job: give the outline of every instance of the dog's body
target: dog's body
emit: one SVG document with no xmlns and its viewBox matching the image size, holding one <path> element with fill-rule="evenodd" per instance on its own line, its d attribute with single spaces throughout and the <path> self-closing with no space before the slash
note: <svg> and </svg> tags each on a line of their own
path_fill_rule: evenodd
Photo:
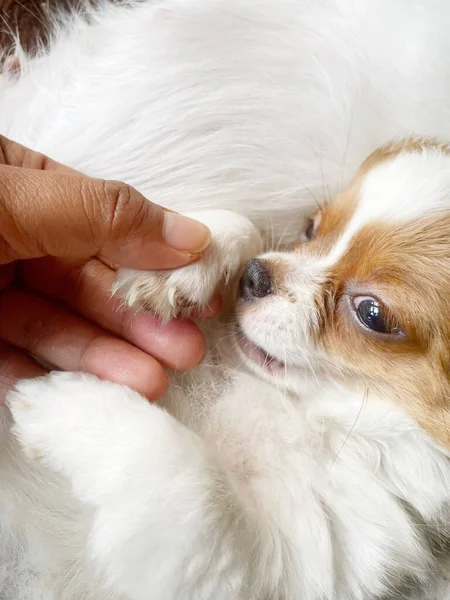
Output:
<svg viewBox="0 0 450 600">
<path fill-rule="evenodd" d="M 296 377 L 267 374 L 254 376 L 235 347 L 233 319 L 205 327 L 209 351 L 203 365 L 187 375 L 174 375 L 162 411 L 128 390 L 81 375 L 61 374 L 21 384 L 10 400 L 18 439 L 8 433 L 10 417 L 5 413 L 0 454 L 1 598 L 7 600 L 392 600 L 449 600 L 450 592 L 448 541 L 450 537 L 450 469 L 444 411 L 441 430 L 416 424 L 405 407 L 352 371 L 347 379 L 303 348 L 301 334 L 279 359 L 296 367 Z M 199 305 L 206 302 L 220 278 L 237 276 L 241 264 L 260 253 L 263 245 L 275 246 L 300 239 L 305 217 L 336 193 L 370 152 L 393 137 L 414 133 L 450 139 L 449 4 L 435 0 L 367 1 L 243 0 L 165 0 L 121 8 L 105 6 L 87 22 L 76 19 L 55 42 L 49 55 L 23 64 L 19 81 L 5 75 L 0 82 L 0 132 L 90 175 L 126 180 L 152 199 L 172 209 L 193 212 L 213 229 L 213 247 L 202 263 L 170 275 L 123 273 L 119 285 L 129 301 L 145 299 L 167 317 L 179 292 Z M 295 315 L 280 325 L 290 306 L 277 305 L 251 324 L 253 305 L 241 305 L 240 325 L 261 339 L 264 323 L 279 333 L 303 327 Z M 290 290 L 293 306 L 302 299 L 295 287 Z M 306 355 L 300 368 L 294 352 Z"/>
</svg>

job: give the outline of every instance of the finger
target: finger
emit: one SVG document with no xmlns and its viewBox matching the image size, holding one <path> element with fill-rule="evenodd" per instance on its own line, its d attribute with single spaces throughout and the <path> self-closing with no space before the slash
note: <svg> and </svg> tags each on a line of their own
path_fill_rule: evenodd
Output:
<svg viewBox="0 0 450 600">
<path fill-rule="evenodd" d="M 145 199 L 138 191 L 122 183 L 85 178 L 57 171 L 41 171 L 0 165 L 0 265 L 18 259 L 28 259 L 47 255 L 71 258 L 86 258 L 97 255 L 110 265 L 132 267 L 138 269 L 156 269 L 182 266 L 196 260 L 210 242 L 210 232 L 203 224 L 173 212 L 166 211 Z"/>
<path fill-rule="evenodd" d="M 2 220 L 3 249 L 0 245 L 0 257 L 7 251 L 19 258 L 29 258 L 46 254 L 61 256 L 60 248 L 70 247 L 72 252 L 81 252 L 83 257 L 99 254 L 109 263 L 145 269 L 167 268 L 189 264 L 209 245 L 210 231 L 203 224 L 153 204 L 131 187 L 119 182 L 98 180 L 85 177 L 76 171 L 0 135 L 0 160 L 3 164 L 0 173 L 0 198 L 5 205 L 0 213 L 0 217 L 9 216 L 6 225 L 13 225 L 12 231 L 5 233 L 7 228 Z M 25 245 L 16 239 L 18 231 L 23 234 L 34 234 Z M 66 210 L 65 223 L 60 212 L 61 208 Z M 26 209 L 31 209 L 30 217 L 24 217 Z M 42 225 L 46 226 L 47 235 L 42 235 Z M 83 242 L 82 247 L 76 246 L 79 241 Z M 47 220 L 52 214 L 54 219 Z"/>
<path fill-rule="evenodd" d="M 153 315 L 146 313 L 132 315 L 128 312 L 125 316 L 123 323 L 123 336 L 129 341 L 150 354 L 165 365 L 177 371 L 185 371 L 193 368 L 201 362 L 205 355 L 205 345 L 204 338 L 198 327 L 191 321 L 172 320 L 164 325 Z"/>
<path fill-rule="evenodd" d="M 7 344 L 0 342 L 0 407 L 4 402 L 7 394 L 14 386 L 19 379 L 37 377 L 45 374 L 45 370 L 43 369 L 30 357 Z"/>
<path fill-rule="evenodd" d="M 82 175 L 81 173 L 71 168 L 65 166 L 49 158 L 43 154 L 34 151 L 1 135 L 0 136 L 0 163 L 6 165 L 24 168 L 40 170 L 52 170 L 64 172 L 69 174 Z"/>
<path fill-rule="evenodd" d="M 46 361 L 64 370 L 89 372 L 100 377 L 132 388 L 151 399 L 156 399 L 164 393 L 167 387 L 167 379 L 163 369 L 157 361 L 140 350 L 122 340 L 115 338 L 100 328 L 83 320 L 76 315 L 34 294 L 19 289 L 9 288 L 0 297 L 0 338 L 13 346 L 23 349 Z"/>
<path fill-rule="evenodd" d="M 0 291 L 2 290 L 13 281 L 16 271 L 16 263 L 10 263 L 5 265 L 0 265 Z"/>
<path fill-rule="evenodd" d="M 111 288 L 116 276 L 115 272 L 96 259 L 92 260 L 81 266 L 73 266 L 65 265 L 54 259 L 46 258 L 28 262 L 23 265 L 23 279 L 26 285 L 69 304 L 78 312 L 107 330 L 127 340 L 169 367 L 178 370 L 187 370 L 197 365 L 203 358 L 205 350 L 204 338 L 197 326 L 190 321 L 174 320 L 163 327 L 157 318 L 147 313 L 136 315 L 134 311 L 123 308 L 120 298 L 111 298 Z M 220 301 L 216 296 L 212 301 L 210 307 L 203 313 L 206 318 L 213 316 L 220 306 Z"/>
</svg>

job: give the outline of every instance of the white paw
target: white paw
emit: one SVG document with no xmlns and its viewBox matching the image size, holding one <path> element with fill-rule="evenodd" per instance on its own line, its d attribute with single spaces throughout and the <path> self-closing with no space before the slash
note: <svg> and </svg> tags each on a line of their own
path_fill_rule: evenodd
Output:
<svg viewBox="0 0 450 600">
<path fill-rule="evenodd" d="M 12 431 L 18 440 L 26 454 L 31 458 L 41 460 L 53 469 L 67 473 L 71 471 L 74 460 L 90 462 L 92 455 L 92 445 L 104 443 L 105 450 L 115 443 L 115 434 L 108 425 L 117 418 L 119 423 L 123 422 L 122 414 L 129 406 L 129 399 L 132 400 L 132 406 L 146 403 L 138 394 L 120 386 L 102 381 L 93 376 L 79 373 L 54 372 L 39 378 L 19 381 L 14 390 L 8 394 L 7 402 L 13 417 L 14 423 Z"/>
<path fill-rule="evenodd" d="M 198 219 L 210 226 L 213 235 L 211 245 L 198 262 L 176 270 L 148 272 L 125 269 L 120 272 L 113 291 L 121 295 L 129 307 L 140 308 L 154 312 L 164 321 L 176 316 L 188 317 L 205 309 L 214 293 L 221 285 L 227 285 L 239 272 L 240 268 L 246 261 L 260 253 L 262 244 L 259 233 L 246 218 L 227 211 L 210 211 L 206 217 Z"/>
<path fill-rule="evenodd" d="M 158 499 L 155 505 L 160 503 L 158 485 L 170 490 L 173 485 L 174 468 L 182 463 L 181 472 L 188 472 L 197 442 L 195 436 L 163 410 L 130 389 L 79 373 L 53 373 L 37 379 L 20 381 L 7 400 L 14 421 L 12 430 L 24 452 L 32 460 L 37 460 L 48 469 L 65 479 L 74 494 L 82 503 L 98 506 L 103 504 L 105 498 L 129 498 L 134 511 L 141 493 L 157 493 Z M 126 507 L 117 504 L 118 511 Z M 134 520 L 130 516 L 124 523 Z M 108 523 L 108 533 L 112 529 Z"/>
<path fill-rule="evenodd" d="M 154 312 L 165 322 L 176 316 L 188 317 L 205 309 L 220 284 L 226 284 L 237 274 L 240 264 L 240 255 L 228 255 L 225 260 L 220 256 L 218 248 L 214 242 L 199 262 L 173 271 L 145 272 L 137 272 L 133 270 L 123 270 L 119 275 L 114 290 L 123 296 L 128 307 L 140 308 Z"/>
<path fill-rule="evenodd" d="M 86 380 L 90 377 L 79 374 L 55 372 L 39 378 L 19 381 L 14 390 L 8 394 L 7 402 L 14 420 L 13 433 L 17 438 L 26 454 L 31 458 L 46 459 L 52 454 L 52 449 L 61 437 L 65 437 L 77 424 L 73 420 L 71 404 L 83 396 L 86 385 Z"/>
</svg>

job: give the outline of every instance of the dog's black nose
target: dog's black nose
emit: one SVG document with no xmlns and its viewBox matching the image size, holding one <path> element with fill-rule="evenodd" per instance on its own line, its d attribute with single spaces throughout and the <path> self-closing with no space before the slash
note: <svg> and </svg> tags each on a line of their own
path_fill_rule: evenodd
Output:
<svg viewBox="0 0 450 600">
<path fill-rule="evenodd" d="M 240 284 L 240 294 L 242 299 L 246 300 L 250 300 L 253 298 L 261 298 L 266 296 L 272 292 L 272 280 L 269 272 L 263 261 L 258 259 L 252 259 L 247 262 L 244 274 L 241 279 Z"/>
</svg>

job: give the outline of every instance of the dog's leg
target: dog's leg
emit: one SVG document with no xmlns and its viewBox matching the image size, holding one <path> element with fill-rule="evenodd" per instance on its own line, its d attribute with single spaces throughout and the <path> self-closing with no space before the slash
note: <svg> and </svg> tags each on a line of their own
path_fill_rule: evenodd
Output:
<svg viewBox="0 0 450 600">
<path fill-rule="evenodd" d="M 14 432 L 26 453 L 68 479 L 77 498 L 94 509 L 94 517 L 86 551 L 105 574 L 110 587 L 133 600 L 209 600 L 253 598 L 247 587 L 250 569 L 248 557 L 255 556 L 258 535 L 231 482 L 211 450 L 203 441 L 164 411 L 128 389 L 81 374 L 58 373 L 37 379 L 20 382 L 8 400 L 15 421 Z"/>
<path fill-rule="evenodd" d="M 262 243 L 260 233 L 247 218 L 233 212 L 222 210 L 210 210 L 190 214 L 188 215 L 202 222 L 210 228 L 212 235 L 211 243 L 201 260 L 184 268 L 172 271 L 145 272 L 127 269 L 120 272 L 115 288 L 125 299 L 128 305 L 152 310 L 165 320 L 177 315 L 188 316 L 192 313 L 204 308 L 221 282 L 227 282 L 236 276 L 241 265 L 262 251 Z"/>
</svg>

